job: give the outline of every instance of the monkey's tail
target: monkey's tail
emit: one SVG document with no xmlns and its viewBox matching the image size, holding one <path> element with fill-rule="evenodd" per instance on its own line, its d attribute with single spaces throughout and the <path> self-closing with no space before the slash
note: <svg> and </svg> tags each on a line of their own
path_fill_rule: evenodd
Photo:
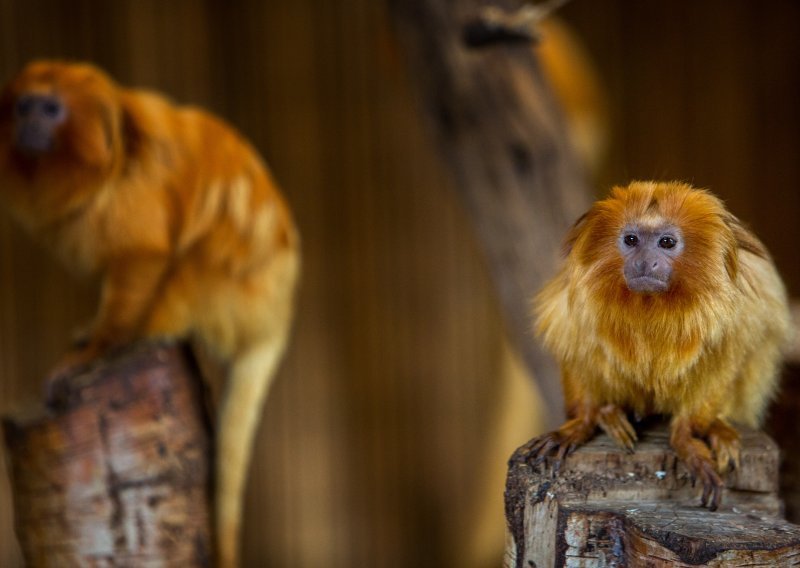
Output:
<svg viewBox="0 0 800 568">
<path fill-rule="evenodd" d="M 278 337 L 257 345 L 237 355 L 232 361 L 229 377 L 222 398 L 216 433 L 215 486 L 215 512 L 217 553 L 220 568 L 236 568 L 239 564 L 240 523 L 242 514 L 244 493 L 251 456 L 253 440 L 260 420 L 262 407 L 287 343 L 286 333 L 280 333 Z"/>
</svg>

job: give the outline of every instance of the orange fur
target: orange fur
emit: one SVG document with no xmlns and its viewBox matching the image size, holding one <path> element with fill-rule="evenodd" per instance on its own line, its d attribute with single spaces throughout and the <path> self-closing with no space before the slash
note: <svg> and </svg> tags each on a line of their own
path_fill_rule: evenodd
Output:
<svg viewBox="0 0 800 568">
<path fill-rule="evenodd" d="M 606 154 L 611 130 L 607 98 L 603 82 L 596 69 L 589 52 L 574 29 L 561 19 L 551 16 L 539 22 L 538 27 L 542 37 L 540 42 L 534 43 L 534 50 L 542 66 L 542 70 L 564 113 L 568 135 L 578 156 L 591 173 L 597 173 Z"/>
<path fill-rule="evenodd" d="M 116 345 L 144 337 L 187 337 L 199 342 L 230 365 L 229 377 L 223 391 L 217 426 L 217 487 L 216 492 L 218 552 L 222 566 L 236 566 L 241 501 L 253 434 L 271 378 L 284 347 L 291 318 L 292 297 L 299 268 L 299 240 L 291 215 L 276 185 L 256 151 L 229 126 L 201 109 L 177 106 L 157 94 L 120 87 L 101 71 L 90 65 L 44 61 L 31 63 L 12 80 L 0 96 L 0 195 L 28 231 L 51 248 L 71 268 L 101 277 L 102 297 L 86 348 L 69 358 L 69 365 L 86 361 Z M 69 111 L 66 120 L 57 129 L 52 151 L 32 157 L 14 148 L 14 104 L 19 96 L 34 93 L 58 95 Z"/>
<path fill-rule="evenodd" d="M 535 298 L 536 330 L 560 363 L 568 416 L 587 425 L 576 434 L 573 425 L 540 438 L 531 445 L 536 460 L 557 448 L 561 457 L 590 437 L 599 425 L 625 448 L 632 448 L 636 436 L 623 414 L 621 424 L 618 413 L 613 424 L 603 418 L 615 409 L 640 415 L 661 414 L 672 416 L 672 445 L 693 474 L 704 482 L 704 499 L 713 509 L 718 504 L 721 481 L 716 472 L 738 461 L 738 438 L 729 421 L 758 427 L 767 404 L 776 391 L 780 352 L 788 334 L 789 318 L 785 289 L 764 246 L 711 193 L 678 183 L 637 182 L 613 190 L 610 197 L 596 203 L 574 226 L 566 238 L 567 257 L 557 276 Z M 671 224 L 680 228 L 685 248 L 676 260 L 668 291 L 654 294 L 635 293 L 628 289 L 623 273 L 623 259 L 616 243 L 625 227 L 632 222 L 651 227 Z M 712 448 L 717 461 L 712 468 Z"/>
</svg>

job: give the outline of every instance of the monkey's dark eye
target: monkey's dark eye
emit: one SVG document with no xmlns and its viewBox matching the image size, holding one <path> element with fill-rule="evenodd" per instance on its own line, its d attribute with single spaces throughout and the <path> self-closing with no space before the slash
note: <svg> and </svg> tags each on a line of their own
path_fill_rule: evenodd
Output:
<svg viewBox="0 0 800 568">
<path fill-rule="evenodd" d="M 42 109 L 45 115 L 51 118 L 56 118 L 60 116 L 63 108 L 61 104 L 56 100 L 46 100 L 43 104 Z"/>
<path fill-rule="evenodd" d="M 31 97 L 26 96 L 21 98 L 16 101 L 15 110 L 16 114 L 21 117 L 26 117 L 31 112 L 33 105 L 33 101 Z"/>
<path fill-rule="evenodd" d="M 662 248 L 669 249 L 673 248 L 676 244 L 676 240 L 672 237 L 668 236 L 664 236 L 659 239 L 658 246 Z"/>
<path fill-rule="evenodd" d="M 624 236 L 624 243 L 629 247 L 633 247 L 637 245 L 639 241 L 639 239 L 636 235 L 632 234 L 628 234 Z"/>
</svg>

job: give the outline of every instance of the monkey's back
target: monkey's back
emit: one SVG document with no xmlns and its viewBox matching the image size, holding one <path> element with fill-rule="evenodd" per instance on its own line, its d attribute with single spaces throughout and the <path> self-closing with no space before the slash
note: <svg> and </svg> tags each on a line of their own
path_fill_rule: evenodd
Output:
<svg viewBox="0 0 800 568">
<path fill-rule="evenodd" d="M 755 427 L 760 424 L 766 407 L 777 391 L 780 374 L 781 356 L 790 335 L 790 315 L 787 296 L 783 283 L 772 261 L 743 250 L 740 254 L 740 270 L 736 285 L 741 290 L 742 304 L 739 311 L 739 328 L 732 335 L 736 337 L 742 354 L 734 390 L 726 399 L 725 414 L 732 420 Z"/>
<path fill-rule="evenodd" d="M 290 317 L 292 295 L 299 270 L 299 237 L 288 207 L 268 169 L 252 146 L 229 125 L 201 109 L 177 106 L 156 94 L 125 90 L 123 101 L 138 131 L 138 146 L 131 158 L 132 164 L 145 163 L 149 169 L 142 172 L 142 179 L 131 182 L 149 184 L 152 203 L 158 203 L 167 210 L 173 267 L 150 325 L 150 332 L 174 334 L 193 333 L 225 357 L 274 332 L 273 327 L 283 327 Z"/>
</svg>

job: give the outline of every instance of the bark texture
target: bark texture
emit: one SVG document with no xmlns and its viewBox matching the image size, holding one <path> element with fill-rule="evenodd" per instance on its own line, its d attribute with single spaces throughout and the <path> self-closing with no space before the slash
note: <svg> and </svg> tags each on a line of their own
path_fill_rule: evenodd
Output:
<svg viewBox="0 0 800 568">
<path fill-rule="evenodd" d="M 471 218 L 483 248 L 513 342 L 537 380 L 550 412 L 549 420 L 553 425 L 561 419 L 562 401 L 556 365 L 531 336 L 530 299 L 553 272 L 565 230 L 588 208 L 591 197 L 581 170 L 568 143 L 565 124 L 538 65 L 530 42 L 513 41 L 494 43 L 481 48 L 469 48 L 464 40 L 465 30 L 479 16 L 486 3 L 481 0 L 389 0 L 396 31 L 404 48 L 411 78 L 434 135 L 451 172 L 456 190 Z M 498 1 L 497 5 L 511 9 L 519 4 Z"/>
<path fill-rule="evenodd" d="M 31 420 L 3 420 L 11 472 L 16 531 L 27 566 L 208 566 L 212 557 L 210 525 L 210 434 L 197 370 L 187 348 L 172 345 L 142 344 L 97 362 L 88 372 L 67 378 L 57 404 L 47 415 Z"/>
<path fill-rule="evenodd" d="M 519 450 L 511 459 L 506 491 L 506 515 L 511 536 L 506 555 L 506 568 L 561 566 L 599 567 L 604 566 L 650 567 L 687 566 L 800 566 L 800 527 L 783 520 L 778 490 L 779 451 L 774 442 L 762 432 L 746 431 L 742 434 L 741 468 L 727 475 L 721 510 L 711 512 L 699 506 L 701 485 L 694 486 L 687 471 L 668 446 L 668 432 L 665 424 L 655 424 L 643 431 L 633 455 L 621 450 L 605 435 L 600 435 L 567 458 L 558 475 L 554 475 L 548 462 L 535 469 L 525 462 Z"/>
</svg>

